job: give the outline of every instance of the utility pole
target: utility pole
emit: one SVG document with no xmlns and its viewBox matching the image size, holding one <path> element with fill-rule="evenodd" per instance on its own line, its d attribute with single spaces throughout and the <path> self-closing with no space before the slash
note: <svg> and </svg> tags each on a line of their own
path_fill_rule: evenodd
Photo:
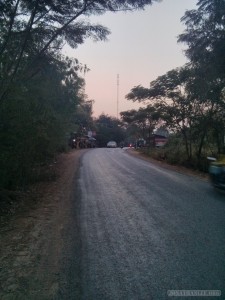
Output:
<svg viewBox="0 0 225 300">
<path fill-rule="evenodd" d="M 118 118 L 119 104 L 119 74 L 117 74 L 117 120 Z"/>
</svg>

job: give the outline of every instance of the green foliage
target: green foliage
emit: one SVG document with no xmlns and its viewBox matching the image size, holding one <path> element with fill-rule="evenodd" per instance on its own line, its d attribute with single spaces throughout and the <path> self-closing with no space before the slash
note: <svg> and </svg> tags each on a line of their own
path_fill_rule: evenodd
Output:
<svg viewBox="0 0 225 300">
<path fill-rule="evenodd" d="M 0 187 L 4 188 L 13 189 L 20 187 L 26 188 L 33 179 L 38 166 L 48 163 L 54 159 L 55 154 L 65 148 L 67 143 L 66 134 L 69 131 L 75 115 L 75 109 L 80 100 L 79 91 L 83 86 L 83 81 L 73 70 L 73 64 L 67 59 L 62 59 L 53 65 L 49 64 L 45 66 L 45 71 L 26 83 L 15 85 L 14 89 L 8 94 L 7 101 L 2 102 L 0 113 L 0 138 L 1 142 L 0 147 Z"/>
<path fill-rule="evenodd" d="M 96 132 L 97 130 L 96 135 L 97 142 L 99 147 L 106 147 L 107 143 L 111 140 L 116 141 L 118 145 L 119 143 L 123 142 L 126 136 L 125 130 L 122 126 L 122 123 L 117 119 L 104 114 L 102 114 L 95 120 Z"/>
<path fill-rule="evenodd" d="M 225 27 L 225 21 L 224 17 L 225 13 L 225 4 L 224 0 L 199 0 L 197 4 L 199 9 L 187 11 L 182 19 L 183 22 L 186 26 L 186 30 L 179 37 L 179 42 L 186 43 L 188 47 L 186 51 L 186 54 L 190 61 L 202 69 L 211 79 L 216 78 L 224 78 L 225 74 L 225 33 L 224 35 Z"/>
<path fill-rule="evenodd" d="M 157 103 L 153 105 L 147 105 L 147 107 L 145 108 L 139 108 L 139 110 L 132 110 L 121 112 L 120 114 L 123 121 L 126 125 L 127 129 L 131 134 L 133 130 L 134 132 L 133 136 L 135 140 L 138 138 L 143 138 L 146 140 L 148 140 L 150 136 L 153 132 L 157 125 L 159 125 L 162 119 L 161 118 L 158 105 Z"/>
<path fill-rule="evenodd" d="M 172 164 L 184 165 L 188 160 L 188 158 L 183 140 L 181 136 L 177 135 L 173 135 L 169 138 L 168 142 L 164 148 L 164 154 L 166 161 Z"/>
<path fill-rule="evenodd" d="M 89 37 L 95 40 L 105 40 L 110 31 L 101 25 L 89 23 L 88 17 L 93 14 L 99 15 L 107 11 L 141 9 L 155 0 L 146 0 L 142 1 L 136 0 L 121 1 L 115 0 L 99 0 L 95 1 L 83 0 L 72 1 L 68 0 L 5 0 L 0 2 L 0 188 L 26 188 L 38 167 L 51 161 L 57 152 L 65 149 L 69 132 L 82 128 L 93 126 L 92 117 L 92 102 L 85 101 L 83 90 L 84 80 L 77 75 L 79 71 L 87 72 L 87 67 L 79 64 L 78 60 L 62 57 L 61 50 L 65 43 L 75 48 Z"/>
<path fill-rule="evenodd" d="M 68 0 L 59 0 L 55 1 L 43 0 L 13 0 L 15 1 L 6 0 L 0 2 L 0 60 L 1 64 L 0 71 L 0 77 L 1 81 L 0 88 L 0 100 L 4 99 L 5 95 L 12 87 L 12 83 L 23 78 L 26 80 L 38 72 L 43 65 L 42 59 L 46 57 L 54 60 L 55 56 L 62 48 L 65 42 L 74 48 L 83 43 L 87 37 L 96 40 L 105 40 L 108 34 L 110 33 L 108 29 L 98 24 L 91 24 L 87 18 L 93 14 L 102 14 L 107 11 L 111 11 L 141 9 L 155 0 L 146 0 L 142 1 L 136 0 L 129 1 L 107 0 L 95 0 L 97 1 L 81 0 L 74 1 Z"/>
<path fill-rule="evenodd" d="M 212 81 L 202 75 L 202 71 L 198 68 L 194 67 L 190 64 L 170 71 L 164 75 L 160 76 L 150 84 L 150 88 L 135 87 L 127 96 L 127 100 L 140 101 L 142 97 L 142 101 L 150 100 L 153 104 L 157 118 L 162 121 L 169 130 L 173 132 L 178 133 L 182 136 L 183 146 L 186 153 L 182 157 L 186 159 L 190 164 L 190 161 L 201 161 L 204 149 L 207 148 L 207 136 L 213 141 L 212 144 L 217 144 L 218 152 L 223 148 L 224 138 L 225 119 L 224 108 L 225 103 L 224 94 L 224 84 L 222 80 Z M 124 115 L 124 120 L 129 120 L 133 123 L 137 114 L 133 110 Z M 176 149 L 174 149 L 173 153 L 176 153 Z"/>
<path fill-rule="evenodd" d="M 187 11 L 181 20 L 186 25 L 186 29 L 179 37 L 178 41 L 186 44 L 187 48 L 185 52 L 190 62 L 182 67 L 170 71 L 150 83 L 150 87 L 135 86 L 126 97 L 129 100 L 140 102 L 157 104 L 155 108 L 159 118 L 169 130 L 175 134 L 169 141 L 164 150 L 165 156 L 168 161 L 172 163 L 186 164 L 206 171 L 207 164 L 205 158 L 208 155 L 215 155 L 224 151 L 225 127 L 225 30 L 225 0 L 199 0 L 197 4 L 197 9 L 193 10 Z M 122 115 L 124 120 L 133 123 L 138 113 L 134 111 Z M 151 151 L 152 155 L 161 156 L 160 150 Z"/>
</svg>

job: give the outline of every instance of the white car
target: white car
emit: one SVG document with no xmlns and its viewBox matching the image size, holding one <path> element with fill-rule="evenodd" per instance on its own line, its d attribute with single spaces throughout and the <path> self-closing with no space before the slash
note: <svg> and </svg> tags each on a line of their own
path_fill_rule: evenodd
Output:
<svg viewBox="0 0 225 300">
<path fill-rule="evenodd" d="M 109 141 L 107 144 L 107 148 L 116 148 L 117 147 L 117 143 L 114 141 Z"/>
</svg>

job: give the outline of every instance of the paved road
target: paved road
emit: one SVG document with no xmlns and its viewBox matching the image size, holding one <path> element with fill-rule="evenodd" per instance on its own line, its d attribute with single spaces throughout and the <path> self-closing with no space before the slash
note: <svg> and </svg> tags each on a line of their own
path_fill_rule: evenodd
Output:
<svg viewBox="0 0 225 300">
<path fill-rule="evenodd" d="M 81 299 L 168 299 L 187 299 L 168 297 L 167 290 L 222 290 L 222 297 L 207 297 L 207 299 L 225 299 L 225 193 L 215 192 L 208 183 L 194 177 L 184 175 L 162 168 L 128 155 L 124 149 L 93 149 L 84 155 L 80 172 L 79 184 L 81 192 L 81 206 L 80 217 L 82 254 L 81 263 Z"/>
</svg>

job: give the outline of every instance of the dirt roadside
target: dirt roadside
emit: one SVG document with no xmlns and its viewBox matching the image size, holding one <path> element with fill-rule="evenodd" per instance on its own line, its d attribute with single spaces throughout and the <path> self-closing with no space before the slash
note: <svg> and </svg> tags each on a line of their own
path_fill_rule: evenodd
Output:
<svg viewBox="0 0 225 300">
<path fill-rule="evenodd" d="M 71 221 L 71 216 L 72 200 L 74 200 L 74 183 L 79 167 L 80 158 L 87 150 L 75 150 L 68 153 L 60 155 L 56 163 L 53 167 L 57 176 L 56 180 L 35 185 L 31 190 L 27 197 L 35 194 L 31 201 L 25 199 L 23 206 L 8 220 L 1 223 L 0 230 L 0 300 L 17 299 L 57 299 L 60 287 L 60 268 L 62 264 L 62 252 L 65 251 L 63 243 L 63 236 L 68 225 Z"/>
<path fill-rule="evenodd" d="M 185 174 L 193 176 L 195 176 L 202 179 L 202 180 L 209 181 L 209 177 L 208 173 L 201 172 L 197 170 L 190 169 L 182 166 L 168 164 L 168 163 L 162 160 L 156 160 L 141 152 L 131 148 L 127 150 L 127 153 L 134 156 L 146 161 L 147 161 L 164 168 L 175 171 L 176 172 Z"/>
</svg>

